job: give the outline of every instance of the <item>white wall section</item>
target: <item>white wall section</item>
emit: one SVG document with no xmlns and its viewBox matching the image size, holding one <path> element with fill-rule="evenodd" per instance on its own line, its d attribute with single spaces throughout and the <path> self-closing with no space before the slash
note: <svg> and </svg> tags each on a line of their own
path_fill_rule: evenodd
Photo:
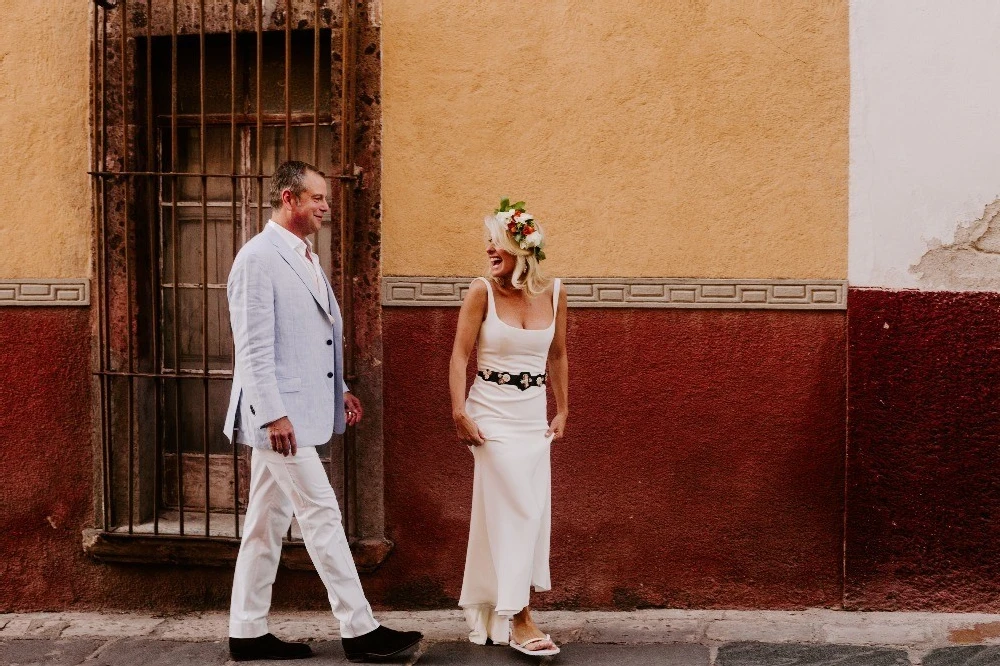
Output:
<svg viewBox="0 0 1000 666">
<path fill-rule="evenodd" d="M 928 250 L 956 243 L 956 230 L 982 219 L 987 206 L 1000 198 L 1000 0 L 851 0 L 850 33 L 851 68 L 849 281 L 852 286 L 944 288 L 979 288 L 976 274 L 995 264 L 980 257 L 970 266 L 955 265 L 955 281 L 926 275 L 927 263 L 914 269 Z M 980 250 L 963 243 L 969 234 L 959 234 L 960 251 L 950 258 L 959 264 Z"/>
</svg>

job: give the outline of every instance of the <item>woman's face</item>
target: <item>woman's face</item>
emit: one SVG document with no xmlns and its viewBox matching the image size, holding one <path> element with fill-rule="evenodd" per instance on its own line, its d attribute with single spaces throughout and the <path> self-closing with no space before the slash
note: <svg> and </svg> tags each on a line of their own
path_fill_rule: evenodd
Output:
<svg viewBox="0 0 1000 666">
<path fill-rule="evenodd" d="M 487 242 L 486 252 L 488 256 L 490 264 L 490 272 L 491 276 L 496 278 L 509 277 L 513 272 L 516 265 L 516 257 L 502 249 L 497 247 L 493 243 L 491 238 Z"/>
</svg>

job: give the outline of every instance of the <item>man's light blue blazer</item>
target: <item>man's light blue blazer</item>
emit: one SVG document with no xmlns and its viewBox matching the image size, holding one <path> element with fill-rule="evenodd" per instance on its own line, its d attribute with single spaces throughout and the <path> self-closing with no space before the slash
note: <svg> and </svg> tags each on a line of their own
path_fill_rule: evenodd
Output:
<svg viewBox="0 0 1000 666">
<path fill-rule="evenodd" d="M 328 290 L 330 312 L 326 311 L 307 266 L 276 230 L 267 227 L 246 243 L 236 256 L 228 281 L 227 290 L 235 352 L 234 374 L 231 397 L 224 426 L 226 436 L 232 438 L 235 425 L 243 431 L 240 440 L 254 447 L 271 448 L 265 425 L 284 416 L 289 418 L 294 429 L 297 446 L 319 446 L 329 441 L 333 433 L 343 433 L 345 429 L 342 320 L 337 301 L 324 274 L 321 285 Z"/>
</svg>

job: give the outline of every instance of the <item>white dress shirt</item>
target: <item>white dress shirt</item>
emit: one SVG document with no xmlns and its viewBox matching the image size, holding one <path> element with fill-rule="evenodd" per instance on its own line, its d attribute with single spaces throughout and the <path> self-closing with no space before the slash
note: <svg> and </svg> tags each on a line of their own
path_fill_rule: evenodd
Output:
<svg viewBox="0 0 1000 666">
<path fill-rule="evenodd" d="M 302 239 L 292 232 L 270 219 L 267 226 L 273 227 L 288 244 L 291 249 L 297 254 L 308 268 L 309 274 L 313 277 L 315 286 L 321 300 L 321 304 L 329 314 L 330 306 L 329 295 L 322 277 L 322 269 L 319 263 L 318 257 L 312 248 L 311 238 Z M 307 246 L 312 260 L 306 257 Z"/>
</svg>

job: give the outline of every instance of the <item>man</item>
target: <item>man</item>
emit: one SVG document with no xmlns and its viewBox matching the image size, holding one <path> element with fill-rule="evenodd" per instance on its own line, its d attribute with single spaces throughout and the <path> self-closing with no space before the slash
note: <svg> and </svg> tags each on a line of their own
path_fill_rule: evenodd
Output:
<svg viewBox="0 0 1000 666">
<path fill-rule="evenodd" d="M 232 591 L 229 647 L 233 660 L 306 658 L 313 653 L 307 644 L 283 642 L 268 632 L 267 615 L 284 535 L 295 513 L 308 553 L 327 590 L 333 613 L 339 622 L 343 648 L 351 662 L 387 657 L 415 646 L 423 636 L 417 632 L 400 632 L 378 625 L 365 598 L 345 534 L 336 497 L 315 449 L 363 418 L 362 405 L 343 381 L 342 322 L 337 301 L 307 237 L 319 230 L 328 206 L 326 181 L 314 166 L 294 160 L 280 165 L 272 177 L 270 189 L 272 216 L 265 229 L 242 248 L 234 261 L 227 288 L 235 350 L 234 379 L 225 430 L 229 437 L 236 428 L 238 440 L 252 447 L 249 499 Z"/>
</svg>

